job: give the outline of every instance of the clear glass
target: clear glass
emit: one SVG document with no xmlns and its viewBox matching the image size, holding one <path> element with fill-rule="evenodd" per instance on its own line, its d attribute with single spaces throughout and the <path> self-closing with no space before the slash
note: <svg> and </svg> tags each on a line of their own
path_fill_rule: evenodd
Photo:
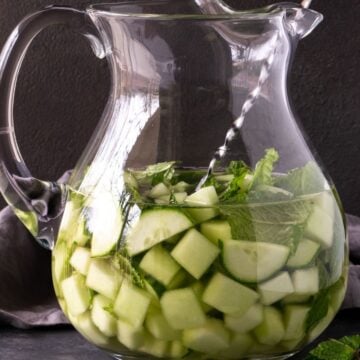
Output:
<svg viewBox="0 0 360 360">
<path fill-rule="evenodd" d="M 32 228 L 35 236 L 49 224 L 57 239 L 52 258 L 53 282 L 60 305 L 76 329 L 88 340 L 118 359 L 182 358 L 191 359 L 285 359 L 316 338 L 333 319 L 343 300 L 347 278 L 347 242 L 343 211 L 334 186 L 307 140 L 293 113 L 287 91 L 288 72 L 297 42 L 311 32 L 322 18 L 320 14 L 289 3 L 238 13 L 218 1 L 136 1 L 90 6 L 86 13 L 98 30 L 86 33 L 98 55 L 107 57 L 112 74 L 112 89 L 102 119 L 66 186 L 55 186 L 29 177 L 13 176 L 24 191 L 33 183 L 46 191 L 26 191 L 30 204 L 30 219 L 23 216 L 25 210 L 17 209 L 19 215 Z M 60 194 L 54 217 L 39 216 L 39 194 Z M 43 195 L 41 204 L 50 205 Z"/>
</svg>

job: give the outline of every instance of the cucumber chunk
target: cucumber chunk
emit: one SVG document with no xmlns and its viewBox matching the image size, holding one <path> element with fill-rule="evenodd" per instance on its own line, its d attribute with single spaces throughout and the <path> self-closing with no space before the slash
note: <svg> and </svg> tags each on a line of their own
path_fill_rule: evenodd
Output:
<svg viewBox="0 0 360 360">
<path fill-rule="evenodd" d="M 222 350 L 227 349 L 230 343 L 230 333 L 224 326 L 222 321 L 214 319 L 207 319 L 204 325 L 200 327 L 184 330 L 183 335 L 183 342 L 185 346 L 193 350 L 208 354 L 215 354 Z"/>
<path fill-rule="evenodd" d="M 221 357 L 225 359 L 238 359 L 246 355 L 248 351 L 254 343 L 254 342 L 253 338 L 249 335 L 247 334 L 235 333 L 233 334 L 232 334 L 228 348 L 222 351 L 221 352 Z"/>
<path fill-rule="evenodd" d="M 181 289 L 166 291 L 163 295 L 160 301 L 163 314 L 171 327 L 174 329 L 179 330 L 191 328 L 203 325 L 206 322 L 206 318 L 199 301 L 191 288 L 185 288 Z"/>
<path fill-rule="evenodd" d="M 177 340 L 181 339 L 181 331 L 173 329 L 168 322 L 162 313 L 160 309 L 152 307 L 149 311 L 146 317 L 145 324 L 147 329 L 150 333 L 153 336 L 157 339 L 161 340 L 170 341 Z"/>
<path fill-rule="evenodd" d="M 120 343 L 127 347 L 128 349 L 133 350 L 139 349 L 140 347 L 144 345 L 145 341 L 146 333 L 145 328 L 141 327 L 136 328 L 127 322 L 126 321 L 118 320 L 117 323 L 117 337 Z"/>
<path fill-rule="evenodd" d="M 170 195 L 170 191 L 167 186 L 164 183 L 160 183 L 156 185 L 150 190 L 149 197 L 154 198 L 158 198 L 162 196 Z"/>
<path fill-rule="evenodd" d="M 139 220 L 131 230 L 126 240 L 128 253 L 131 257 L 142 252 L 173 236 L 186 230 L 192 227 L 192 223 L 186 215 L 180 211 L 175 209 L 158 209 L 146 211 L 142 214 Z"/>
<path fill-rule="evenodd" d="M 113 266 L 109 260 L 101 259 L 92 259 L 90 263 L 88 272 L 86 280 L 86 286 L 110 299 L 114 300 L 116 296 L 122 281 L 122 277 L 119 271 Z"/>
<path fill-rule="evenodd" d="M 258 285 L 258 290 L 260 294 L 261 298 L 261 302 L 265 305 L 271 305 L 276 302 L 282 299 L 286 296 L 291 294 L 295 291 L 290 276 L 288 272 L 281 272 L 275 277 L 265 282 Z"/>
<path fill-rule="evenodd" d="M 219 200 L 214 186 L 209 186 L 201 189 L 186 198 L 185 203 L 195 208 L 188 209 L 189 214 L 194 218 L 197 223 L 200 223 L 213 218 L 219 214 L 219 210 L 213 207 L 218 204 Z"/>
<path fill-rule="evenodd" d="M 194 277 L 198 280 L 207 271 L 220 252 L 220 250 L 199 232 L 194 229 L 190 229 L 171 252 L 171 256 L 186 270 Z"/>
<path fill-rule="evenodd" d="M 323 248 L 329 248 L 333 245 L 334 229 L 334 225 L 333 218 L 328 215 L 329 214 L 317 206 L 314 206 L 313 212 L 311 214 L 307 222 L 306 226 L 304 230 L 304 235 L 308 238 L 319 243 Z"/>
<path fill-rule="evenodd" d="M 124 280 L 120 288 L 120 290 L 114 304 L 114 311 L 118 317 L 122 320 L 126 321 L 136 328 L 140 327 L 143 323 L 150 304 L 152 298 L 149 293 L 133 285 L 128 280 Z"/>
<path fill-rule="evenodd" d="M 312 268 L 297 270 L 292 273 L 292 280 L 295 290 L 295 294 L 300 295 L 316 295 L 319 291 L 319 272 L 317 267 L 312 267 Z"/>
<path fill-rule="evenodd" d="M 240 315 L 236 314 L 229 314 L 225 315 L 224 319 L 225 321 L 226 327 L 238 333 L 245 333 L 252 330 L 258 326 L 262 323 L 264 317 L 263 312 L 263 306 L 260 304 L 254 304 L 244 313 L 240 313 Z"/>
<path fill-rule="evenodd" d="M 223 254 L 223 262 L 225 267 L 233 276 L 241 281 L 252 283 L 263 281 L 271 277 L 283 267 L 285 266 L 289 256 L 289 248 L 285 246 L 276 244 L 269 243 L 234 240 L 229 240 L 224 243 Z"/>
<path fill-rule="evenodd" d="M 56 244 L 56 246 L 53 252 L 52 257 L 54 263 L 53 270 L 53 275 L 55 279 L 54 283 L 56 284 L 59 283 L 67 277 L 71 272 L 71 268 L 69 264 L 69 257 L 71 256 L 71 252 L 67 245 L 66 241 L 61 240 L 61 242 Z"/>
<path fill-rule="evenodd" d="M 81 314 L 76 320 L 74 324 L 78 331 L 87 339 L 92 343 L 100 347 L 105 346 L 109 343 L 109 339 L 101 332 L 99 330 L 96 326 L 92 321 L 90 312 L 86 312 L 86 313 Z"/>
<path fill-rule="evenodd" d="M 89 249 L 82 247 L 77 247 L 72 255 L 70 259 L 70 263 L 72 267 L 80 273 L 85 276 L 88 274 L 89 266 L 90 266 L 91 254 Z"/>
<path fill-rule="evenodd" d="M 201 306 L 205 313 L 210 311 L 212 308 L 212 307 L 202 301 L 202 297 L 205 289 L 205 285 L 201 281 L 197 281 L 191 285 L 191 287 L 198 299 L 201 305 Z"/>
<path fill-rule="evenodd" d="M 283 338 L 285 334 L 285 329 L 281 314 L 278 310 L 273 307 L 264 307 L 264 318 L 263 322 L 259 326 L 255 328 L 254 333 L 259 343 L 267 345 L 275 345 L 279 343 Z"/>
<path fill-rule="evenodd" d="M 139 265 L 141 269 L 150 275 L 165 286 L 169 285 L 172 280 L 181 268 L 177 262 L 171 257 L 167 250 L 165 250 L 160 244 L 155 246 L 150 250 L 146 253 Z"/>
<path fill-rule="evenodd" d="M 79 246 L 85 246 L 91 238 L 91 236 L 86 227 L 86 222 L 82 215 L 80 215 L 77 221 L 77 226 L 74 232 L 71 236 L 68 237 L 68 242 L 71 244 L 76 244 Z"/>
<path fill-rule="evenodd" d="M 182 343 L 181 341 L 173 341 L 172 343 L 171 341 L 169 348 L 169 352 L 168 354 L 170 358 L 181 358 L 185 356 L 187 354 L 188 350 Z"/>
<path fill-rule="evenodd" d="M 152 355 L 156 357 L 165 358 L 167 355 L 169 351 L 170 343 L 166 341 L 160 340 L 153 338 L 150 334 L 146 334 L 144 343 L 140 348 L 139 350 L 148 354 Z"/>
<path fill-rule="evenodd" d="M 285 307 L 284 313 L 285 333 L 283 340 L 291 340 L 302 339 L 305 335 L 305 325 L 307 317 L 308 311 L 309 313 L 310 308 L 309 306 L 299 305 L 289 305 Z"/>
<path fill-rule="evenodd" d="M 231 228 L 229 223 L 225 220 L 212 220 L 205 222 L 200 225 L 200 229 L 201 233 L 216 245 L 218 245 L 219 240 L 224 241 L 222 242 L 232 239 Z"/>
<path fill-rule="evenodd" d="M 291 256 L 290 257 L 287 263 L 287 266 L 291 268 L 299 268 L 308 266 L 314 259 L 320 248 L 319 244 L 315 242 L 305 238 L 300 241 L 297 248 L 296 252 Z"/>
<path fill-rule="evenodd" d="M 91 247 L 91 253 L 92 257 L 100 257 L 108 255 L 115 247 L 119 239 L 123 225 L 123 219 L 122 212 L 120 208 L 118 200 L 110 193 L 101 193 L 96 198 L 89 200 L 87 205 L 90 207 L 91 213 L 87 223 L 89 230 L 92 234 Z"/>
<path fill-rule="evenodd" d="M 111 337 L 116 336 L 117 332 L 116 318 L 107 311 L 106 308 L 109 308 L 111 304 L 111 300 L 103 296 L 98 294 L 93 299 L 92 307 L 91 312 L 91 318 L 93 322 L 105 336 Z"/>
<path fill-rule="evenodd" d="M 85 278 L 80 274 L 75 274 L 70 277 L 62 281 L 61 286 L 64 297 L 66 303 L 67 311 L 71 313 L 73 316 L 77 316 L 85 312 L 89 308 L 91 299 L 90 293 L 88 289 L 85 284 Z"/>
<path fill-rule="evenodd" d="M 233 313 L 243 314 L 258 300 L 259 296 L 257 292 L 227 277 L 220 273 L 216 273 L 212 278 L 206 288 L 203 295 L 203 301 L 207 304 L 226 314 Z"/>
<path fill-rule="evenodd" d="M 179 182 L 172 187 L 172 189 L 176 192 L 186 192 L 191 186 L 191 185 L 184 181 L 181 181 Z"/>
</svg>

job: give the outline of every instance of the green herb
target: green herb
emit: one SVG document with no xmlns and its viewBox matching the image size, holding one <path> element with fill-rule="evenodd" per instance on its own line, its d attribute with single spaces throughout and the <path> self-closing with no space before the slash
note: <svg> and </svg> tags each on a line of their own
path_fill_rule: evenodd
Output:
<svg viewBox="0 0 360 360">
<path fill-rule="evenodd" d="M 320 291 L 314 299 L 310 310 L 307 316 L 305 327 L 307 333 L 318 324 L 322 319 L 326 317 L 329 309 L 330 297 L 330 288 L 328 288 Z"/>
<path fill-rule="evenodd" d="M 143 276 L 136 270 L 132 264 L 131 260 L 125 255 L 123 255 L 118 252 L 115 254 L 117 264 L 116 264 L 121 272 L 135 285 L 141 288 L 145 288 L 145 282 Z"/>
<path fill-rule="evenodd" d="M 273 185 L 273 170 L 274 166 L 279 159 L 279 154 L 275 149 L 271 148 L 272 149 L 267 149 L 265 155 L 257 164 L 254 171 L 252 183 L 252 186 L 261 185 Z"/>
<path fill-rule="evenodd" d="M 312 350 L 305 360 L 360 360 L 360 338 L 359 334 L 354 336 L 350 336 L 339 339 L 340 340 L 331 339 L 322 343 Z"/>
<path fill-rule="evenodd" d="M 299 195 L 315 193 L 319 192 L 324 191 L 326 179 L 324 177 L 320 169 L 315 162 L 309 162 L 303 167 L 295 169 L 291 171 L 286 175 L 277 177 L 275 181 L 275 186 L 278 186 L 285 190 L 292 192 L 295 195 Z"/>
</svg>

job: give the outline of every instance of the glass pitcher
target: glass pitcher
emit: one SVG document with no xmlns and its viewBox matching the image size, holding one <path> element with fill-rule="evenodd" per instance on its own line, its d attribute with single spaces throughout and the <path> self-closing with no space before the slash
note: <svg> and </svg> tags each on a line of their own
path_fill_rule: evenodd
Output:
<svg viewBox="0 0 360 360">
<path fill-rule="evenodd" d="M 1 119 L 0 185 L 3 196 L 39 243 L 53 251 L 52 266 L 54 288 L 61 307 L 73 325 L 85 338 L 118 359 L 285 359 L 315 339 L 333 319 L 343 300 L 347 277 L 347 248 L 344 215 L 335 188 L 308 142 L 294 115 L 287 92 L 287 77 L 293 54 L 299 40 L 308 35 L 323 18 L 319 13 L 289 2 L 249 11 L 236 12 L 219 1 L 132 0 L 114 4 L 90 5 L 85 12 L 65 7 L 49 7 L 24 19 L 11 35 L 0 57 L 0 97 Z M 66 185 L 38 180 L 32 177 L 20 155 L 14 132 L 13 106 L 17 75 L 28 45 L 43 27 L 64 22 L 86 37 L 98 57 L 107 59 L 112 76 L 111 93 L 101 121 Z"/>
</svg>

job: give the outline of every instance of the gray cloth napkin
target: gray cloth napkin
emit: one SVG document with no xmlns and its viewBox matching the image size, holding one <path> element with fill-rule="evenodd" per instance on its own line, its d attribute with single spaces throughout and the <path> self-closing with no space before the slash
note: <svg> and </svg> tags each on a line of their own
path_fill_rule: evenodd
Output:
<svg viewBox="0 0 360 360">
<path fill-rule="evenodd" d="M 0 323 L 7 324 L 21 328 L 64 324 L 68 323 L 65 317 L 59 308 L 56 301 L 51 280 L 50 266 L 51 262 L 51 254 L 38 245 L 9 208 L 6 208 L 0 212 Z M 349 284 L 346 297 L 343 306 L 345 308 L 360 307 L 360 218 L 351 215 L 347 216 L 349 229 L 351 267 L 350 265 Z"/>
</svg>

